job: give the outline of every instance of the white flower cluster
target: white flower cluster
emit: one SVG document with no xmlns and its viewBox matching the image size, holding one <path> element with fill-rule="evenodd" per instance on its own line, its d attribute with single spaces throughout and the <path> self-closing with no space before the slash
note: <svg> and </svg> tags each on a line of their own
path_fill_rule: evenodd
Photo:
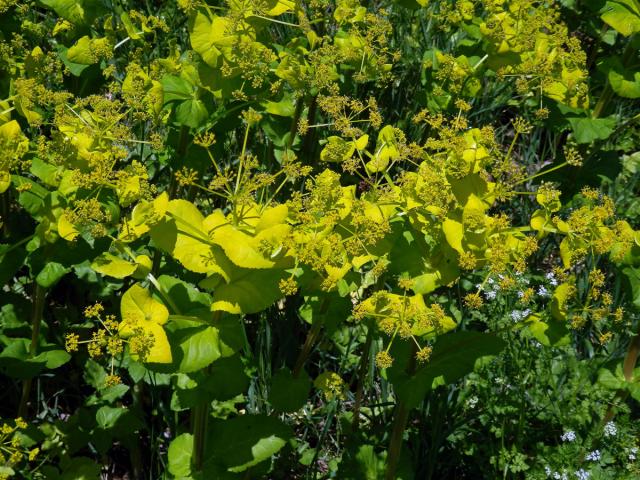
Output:
<svg viewBox="0 0 640 480">
<path fill-rule="evenodd" d="M 524 320 L 532 313 L 530 309 L 526 309 L 524 310 L 515 310 L 511 313 L 511 317 L 514 322 L 518 322 Z"/>
<path fill-rule="evenodd" d="M 499 284 L 492 278 L 488 278 L 484 285 L 480 284 L 476 284 L 476 288 L 480 290 L 480 289 L 484 290 L 484 295 L 487 300 L 494 300 L 500 290 Z"/>
<path fill-rule="evenodd" d="M 617 433 L 617 428 L 614 422 L 613 421 L 609 421 L 604 427 L 604 436 L 607 437 L 615 437 Z"/>
<path fill-rule="evenodd" d="M 637 447 L 633 447 L 628 450 L 628 460 L 633 462 L 634 461 L 637 459 L 638 448 Z"/>
<path fill-rule="evenodd" d="M 600 451 L 596 449 L 588 454 L 585 458 L 586 461 L 598 461 L 601 459 L 601 455 Z"/>
<path fill-rule="evenodd" d="M 569 480 L 566 472 L 562 472 L 562 473 L 556 471 L 552 471 L 552 469 L 548 466 L 545 467 L 545 472 L 547 476 L 547 478 L 551 478 L 555 480 Z"/>
<path fill-rule="evenodd" d="M 546 278 L 551 286 L 557 286 L 558 284 L 558 282 L 553 272 L 550 272 L 546 274 Z"/>
<path fill-rule="evenodd" d="M 570 430 L 562 434 L 561 439 L 564 442 L 572 442 L 576 439 L 576 435 L 574 431 Z"/>
<path fill-rule="evenodd" d="M 545 298 L 550 296 L 550 294 L 546 287 L 544 285 L 540 285 L 537 291 L 537 294 L 542 297 Z"/>
<path fill-rule="evenodd" d="M 588 480 L 590 476 L 590 474 L 589 472 L 584 470 L 585 469 L 580 469 L 574 472 L 574 473 L 577 479 L 580 480 Z"/>
</svg>

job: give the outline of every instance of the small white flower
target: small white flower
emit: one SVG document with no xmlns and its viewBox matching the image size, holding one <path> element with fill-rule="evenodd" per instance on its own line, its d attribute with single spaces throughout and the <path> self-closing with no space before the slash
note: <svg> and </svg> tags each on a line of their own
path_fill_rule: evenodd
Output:
<svg viewBox="0 0 640 480">
<path fill-rule="evenodd" d="M 517 322 L 522 320 L 522 312 L 518 310 L 514 310 L 511 314 L 511 317 L 514 322 Z"/>
<path fill-rule="evenodd" d="M 580 469 L 575 472 L 575 475 L 578 480 L 588 480 L 591 474 L 583 469 Z"/>
<path fill-rule="evenodd" d="M 552 471 L 550 467 L 549 466 L 545 466 L 544 471 L 545 469 L 545 475 L 546 473 L 547 477 L 550 477 L 552 475 Z"/>
<path fill-rule="evenodd" d="M 488 290 L 490 291 L 486 291 L 485 294 L 486 299 L 491 300 L 495 299 L 497 295 L 497 292 L 493 290 Z"/>
<path fill-rule="evenodd" d="M 473 396 L 469 398 L 466 403 L 468 408 L 473 409 L 477 404 L 479 400 L 477 396 Z"/>
<path fill-rule="evenodd" d="M 571 442 L 575 441 L 576 437 L 576 435 L 574 431 L 570 430 L 568 431 L 567 431 L 561 436 L 561 440 L 564 442 Z"/>
<path fill-rule="evenodd" d="M 613 421 L 609 421 L 604 427 L 604 436 L 607 437 L 615 437 L 617 433 L 617 428 L 614 422 Z"/>
<path fill-rule="evenodd" d="M 522 291 L 518 291 L 517 294 L 518 298 L 523 298 L 524 296 L 524 292 Z"/>
<path fill-rule="evenodd" d="M 633 447 L 629 449 L 629 452 L 628 457 L 629 461 L 635 461 L 637 457 L 638 448 L 637 447 Z"/>
<path fill-rule="evenodd" d="M 550 285 L 555 286 L 557 286 L 558 283 L 553 272 L 550 272 L 546 274 L 546 277 L 550 284 Z"/>
<path fill-rule="evenodd" d="M 549 293 L 545 286 L 541 285 L 539 287 L 537 292 L 539 296 L 544 297 L 548 297 L 549 295 Z"/>
<path fill-rule="evenodd" d="M 601 454 L 599 450 L 595 450 L 591 452 L 585 457 L 586 462 L 587 461 L 599 461 L 601 458 Z"/>
</svg>

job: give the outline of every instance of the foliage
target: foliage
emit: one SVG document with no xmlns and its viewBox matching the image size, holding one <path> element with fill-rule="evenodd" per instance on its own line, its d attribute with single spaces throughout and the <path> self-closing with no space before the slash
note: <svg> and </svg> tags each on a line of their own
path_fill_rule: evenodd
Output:
<svg viewBox="0 0 640 480">
<path fill-rule="evenodd" d="M 404 0 L 362 4 L 354 0 L 261 0 L 149 2 L 98 0 L 0 1 L 0 162 L 2 307 L 0 311 L 0 365 L 5 398 L 0 414 L 0 478 L 330 478 L 353 479 L 474 478 L 637 478 L 640 330 L 640 234 L 638 130 L 640 4 L 636 1 Z"/>
</svg>

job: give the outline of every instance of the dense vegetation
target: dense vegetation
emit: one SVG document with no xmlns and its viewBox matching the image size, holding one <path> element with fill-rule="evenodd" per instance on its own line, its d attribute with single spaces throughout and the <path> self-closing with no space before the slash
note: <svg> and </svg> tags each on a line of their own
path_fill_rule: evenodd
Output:
<svg viewBox="0 0 640 480">
<path fill-rule="evenodd" d="M 640 197 L 640 2 L 636 0 L 383 0 L 361 4 L 358 0 L 174 0 L 0 0 L 0 465 L 0 478 L 68 480 L 111 479 L 634 479 L 640 478 Z"/>
</svg>

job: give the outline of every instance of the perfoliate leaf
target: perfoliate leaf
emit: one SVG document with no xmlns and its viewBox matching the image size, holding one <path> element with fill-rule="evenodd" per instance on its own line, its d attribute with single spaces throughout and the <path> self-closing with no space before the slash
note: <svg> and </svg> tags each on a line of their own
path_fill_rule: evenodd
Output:
<svg viewBox="0 0 640 480">
<path fill-rule="evenodd" d="M 124 338 L 128 338 L 136 334 L 136 329 L 141 328 L 145 334 L 153 337 L 153 343 L 144 361 L 151 363 L 170 363 L 172 359 L 171 349 L 165 331 L 161 326 L 167 322 L 169 315 L 167 308 L 161 303 L 151 297 L 150 292 L 136 283 L 122 296 L 121 307 L 122 322 L 119 327 L 119 333 Z"/>
<path fill-rule="evenodd" d="M 629 36 L 640 31 L 640 6 L 636 0 L 612 0 L 606 2 L 601 15 L 602 20 L 624 36 Z"/>
<path fill-rule="evenodd" d="M 576 141 L 579 143 L 591 143 L 597 140 L 605 140 L 612 134 L 616 124 L 615 118 L 590 118 L 570 117 L 568 120 L 572 127 Z"/>
<path fill-rule="evenodd" d="M 121 279 L 133 274 L 137 268 L 137 264 L 123 259 L 109 253 L 104 253 L 95 259 L 91 266 L 96 271 L 101 274 Z"/>
</svg>

